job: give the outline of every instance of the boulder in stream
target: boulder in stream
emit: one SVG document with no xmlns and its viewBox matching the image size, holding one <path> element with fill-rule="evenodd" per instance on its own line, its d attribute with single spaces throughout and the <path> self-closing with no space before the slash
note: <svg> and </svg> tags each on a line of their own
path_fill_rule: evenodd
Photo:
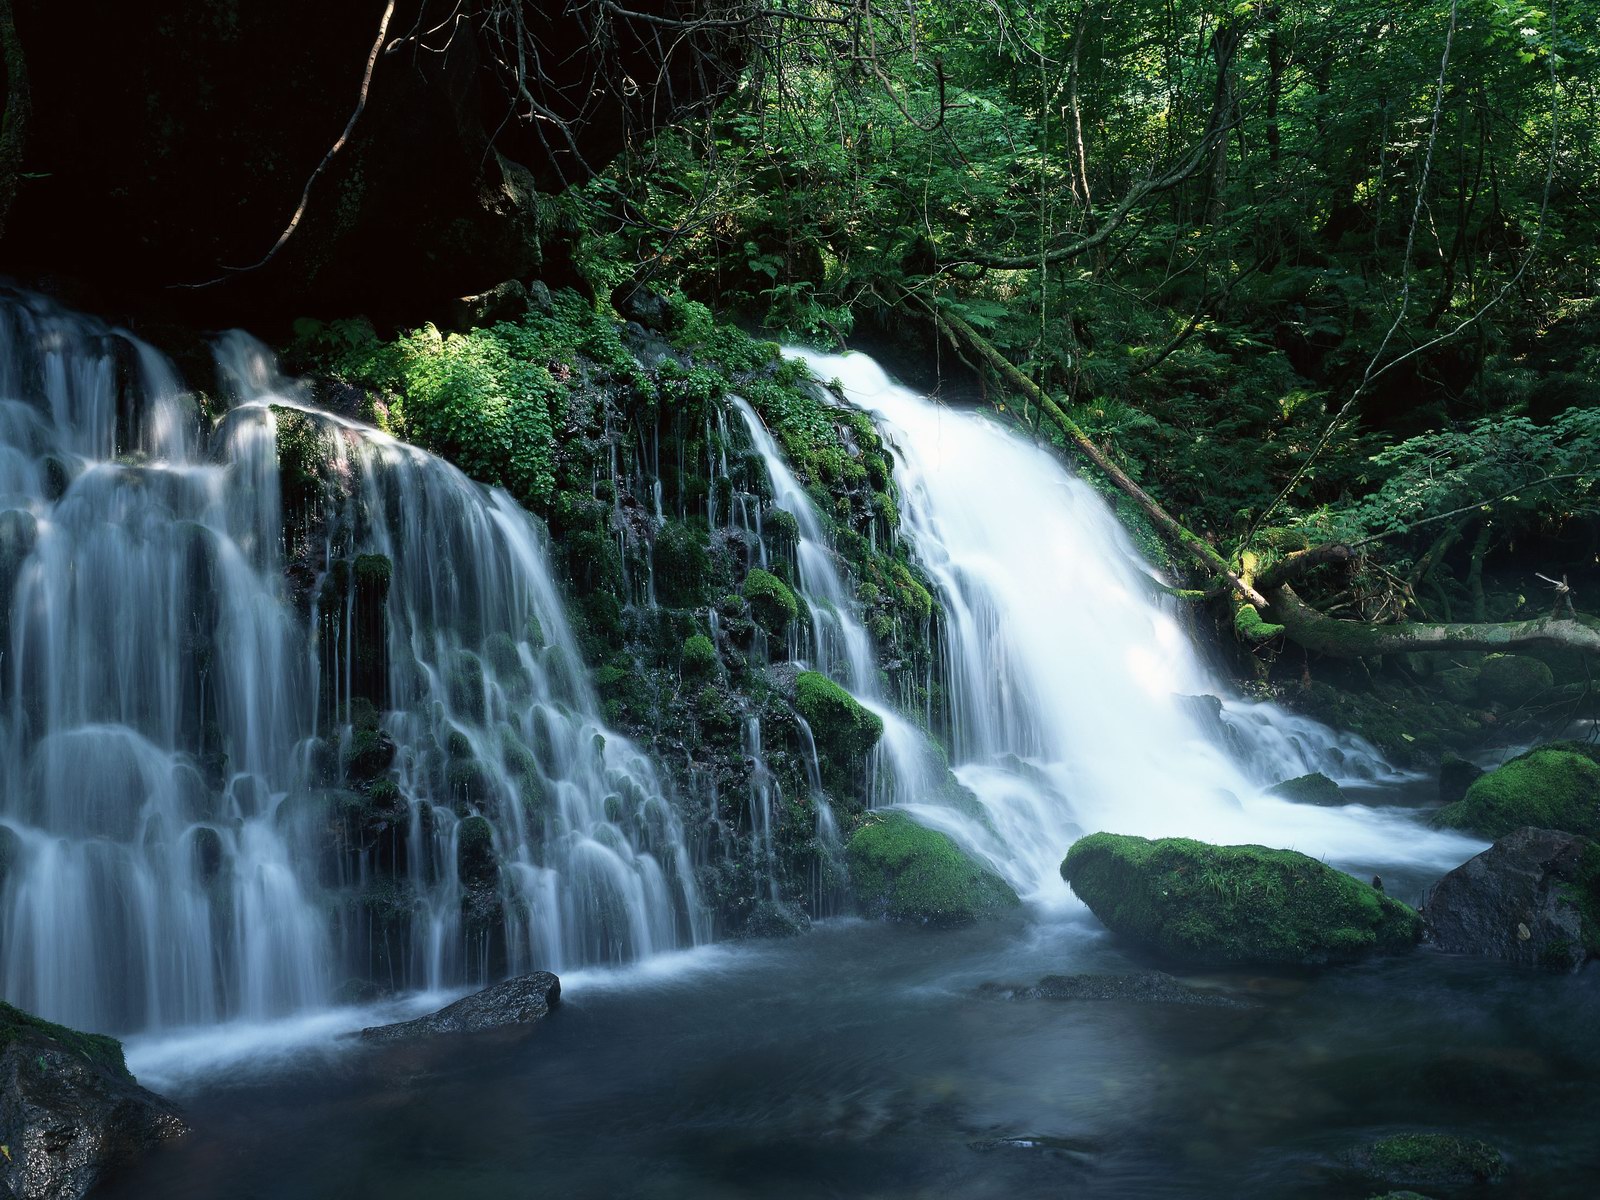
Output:
<svg viewBox="0 0 1600 1200">
<path fill-rule="evenodd" d="M 1321 772 L 1314 772 L 1280 782 L 1267 790 L 1268 794 L 1293 802 L 1327 807 L 1340 806 L 1348 801 L 1337 782 Z"/>
<path fill-rule="evenodd" d="M 173 1104 L 139 1086 L 125 1066 L 121 1044 L 108 1036 L 86 1034 L 49 1023 L 0 1001 L 0 1192 L 0 1196 L 36 1200 L 74 1200 L 89 1193 L 99 1182 L 161 1142 L 187 1133 L 187 1127 Z"/>
<path fill-rule="evenodd" d="M 1407 951 L 1420 938 L 1421 922 L 1415 911 L 1366 883 L 1298 852 L 1254 846 L 1216 846 L 1184 838 L 1152 839 L 1099 832 L 1079 840 L 1070 849 L 1060 871 L 1074 891 L 1112 932 L 1169 961 L 1199 968 L 1246 966 L 1297 966 L 1352 961 L 1375 953 Z"/>
<path fill-rule="evenodd" d="M 1439 1133 L 1414 1133 L 1386 1137 L 1357 1152 L 1353 1157 L 1358 1168 L 1390 1185 L 1413 1185 L 1451 1189 L 1474 1187 L 1498 1179 L 1504 1172 L 1503 1159 L 1498 1150 L 1482 1141 Z"/>
<path fill-rule="evenodd" d="M 1437 811 L 1434 823 L 1495 839 L 1523 827 L 1558 829 L 1591 837 L 1600 836 L 1600 766 L 1588 748 L 1569 743 L 1557 743 L 1537 748 L 1510 761 L 1474 781 L 1461 799 Z"/>
<path fill-rule="evenodd" d="M 1480 955 L 1555 970 L 1578 970 L 1589 957 L 1600 952 L 1600 844 L 1581 836 L 1560 831 L 1525 827 L 1507 834 L 1488 849 L 1449 873 L 1427 893 L 1422 912 L 1429 938 L 1439 948 L 1450 952 Z"/>
<path fill-rule="evenodd" d="M 436 1012 L 410 1021 L 363 1029 L 359 1035 L 363 1040 L 376 1043 L 407 1042 L 441 1035 L 486 1032 L 530 1025 L 546 1016 L 560 1001 L 560 980 L 550 972 L 536 972 L 510 979 L 463 998 Z"/>
<path fill-rule="evenodd" d="M 846 847 L 851 883 L 858 907 L 867 915 L 939 927 L 961 926 L 1019 905 L 1019 898 L 1006 882 L 971 858 L 946 834 L 921 826 L 902 812 L 871 816 Z"/>
</svg>

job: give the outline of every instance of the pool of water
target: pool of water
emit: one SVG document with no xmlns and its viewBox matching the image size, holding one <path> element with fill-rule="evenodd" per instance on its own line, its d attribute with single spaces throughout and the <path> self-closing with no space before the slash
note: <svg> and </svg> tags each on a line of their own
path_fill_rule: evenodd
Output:
<svg viewBox="0 0 1600 1200">
<path fill-rule="evenodd" d="M 450 997 L 417 997 L 382 1009 L 340 1010 L 268 1026 L 240 1026 L 131 1042 L 132 1068 L 184 1104 L 195 1132 L 113 1183 L 105 1197 L 258 1198 L 720 1197 L 1366 1197 L 1384 1190 L 1349 1165 L 1350 1149 L 1390 1133 L 1432 1129 L 1480 1137 L 1501 1148 L 1510 1172 L 1484 1196 L 1594 1196 L 1600 1172 L 1600 971 L 1553 977 L 1431 951 L 1308 975 L 1189 975 L 1184 982 L 1244 1002 L 1241 1006 L 1003 998 L 983 983 L 1031 984 L 1050 973 L 1147 971 L 1080 907 L 1027 910 L 1003 921 L 952 933 L 842 920 L 790 941 L 712 947 L 616 972 L 584 971 L 564 979 L 564 1004 L 527 1037 L 373 1051 L 341 1035 L 358 1026 L 436 1006 Z M 1426 881 L 1389 864 L 1390 892 L 1412 899 Z"/>
</svg>

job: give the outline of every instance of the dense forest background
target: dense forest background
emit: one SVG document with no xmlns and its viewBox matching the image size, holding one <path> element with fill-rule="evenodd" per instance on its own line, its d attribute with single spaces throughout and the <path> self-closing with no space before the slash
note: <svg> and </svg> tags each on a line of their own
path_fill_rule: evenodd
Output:
<svg viewBox="0 0 1600 1200">
<path fill-rule="evenodd" d="M 108 277 L 107 257 L 182 303 L 299 327 L 326 362 L 441 316 L 450 298 L 516 276 L 574 288 L 599 310 L 647 320 L 680 295 L 771 339 L 895 348 L 890 360 L 956 399 L 981 398 L 1080 460 L 1200 614 L 1217 617 L 1263 678 L 1277 658 L 1376 656 L 1420 649 L 1594 651 L 1600 636 L 1582 612 L 1596 585 L 1600 384 L 1595 376 L 1596 6 L 1497 0 L 1378 3 L 1045 0 L 650 0 L 393 2 L 287 24 L 227 4 L 152 26 L 130 11 L 122 34 L 149 54 L 102 54 L 106 89 L 145 88 L 147 113 L 65 119 L 60 11 L 10 0 L 0 8 L 8 96 L 1 168 L 12 258 L 45 260 L 51 220 L 83 232 L 51 269 Z M 255 87 L 276 55 L 299 72 L 293 123 Z"/>
</svg>

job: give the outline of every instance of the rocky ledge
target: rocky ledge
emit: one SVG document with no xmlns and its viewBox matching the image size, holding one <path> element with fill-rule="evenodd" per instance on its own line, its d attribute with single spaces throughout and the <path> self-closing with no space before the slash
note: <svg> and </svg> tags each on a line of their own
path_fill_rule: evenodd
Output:
<svg viewBox="0 0 1600 1200">
<path fill-rule="evenodd" d="M 537 972 L 508 980 L 463 998 L 434 1013 L 410 1021 L 363 1029 L 359 1036 L 366 1041 L 376 1043 L 408 1042 L 440 1035 L 478 1033 L 530 1025 L 548 1015 L 560 999 L 560 980 L 550 972 Z"/>
<path fill-rule="evenodd" d="M 49 1023 L 0 1001 L 0 1200 L 75 1200 L 89 1193 L 101 1180 L 161 1142 L 187 1132 L 187 1127 L 173 1104 L 139 1086 L 125 1066 L 121 1044 L 111 1037 L 82 1033 Z"/>
</svg>

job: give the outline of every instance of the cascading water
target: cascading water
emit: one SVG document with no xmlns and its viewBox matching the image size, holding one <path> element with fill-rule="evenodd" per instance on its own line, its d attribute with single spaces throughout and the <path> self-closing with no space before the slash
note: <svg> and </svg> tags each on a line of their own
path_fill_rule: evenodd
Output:
<svg viewBox="0 0 1600 1200">
<path fill-rule="evenodd" d="M 482 980 L 489 972 L 631 959 L 708 936 L 679 822 L 648 759 L 601 722 L 533 522 L 502 493 L 482 490 L 440 459 L 304 403 L 253 342 L 233 334 L 218 354 L 236 403 L 209 429 L 164 358 L 132 336 L 29 298 L 0 303 L 0 879 L 0 993 L 21 1006 L 78 1027 L 121 1031 L 271 1015 L 328 1001 L 350 977 L 403 987 Z"/>
<path fill-rule="evenodd" d="M 1349 862 L 1400 843 L 1416 856 L 1451 866 L 1471 852 L 1463 838 L 1423 830 L 1400 813 L 1363 808 L 1317 809 L 1261 795 L 1262 787 L 1315 769 L 1355 784 L 1394 774 L 1369 745 L 1268 705 L 1226 701 L 1223 726 L 1208 730 L 1200 697 L 1221 690 L 1172 616 L 1153 596 L 1150 573 L 1103 500 L 1048 453 L 980 414 L 948 409 L 893 383 L 870 357 L 795 351 L 821 380 L 839 380 L 848 400 L 872 414 L 896 454 L 904 533 L 937 592 L 943 615 L 945 730 L 955 775 L 981 804 L 981 816 L 937 798 L 898 797 L 921 820 L 950 833 L 1002 872 L 1021 892 L 1039 899 L 1066 898 L 1057 868 L 1065 847 L 1084 832 L 1107 830 L 1152 836 L 1187 835 L 1214 841 L 1266 841 Z"/>
</svg>

